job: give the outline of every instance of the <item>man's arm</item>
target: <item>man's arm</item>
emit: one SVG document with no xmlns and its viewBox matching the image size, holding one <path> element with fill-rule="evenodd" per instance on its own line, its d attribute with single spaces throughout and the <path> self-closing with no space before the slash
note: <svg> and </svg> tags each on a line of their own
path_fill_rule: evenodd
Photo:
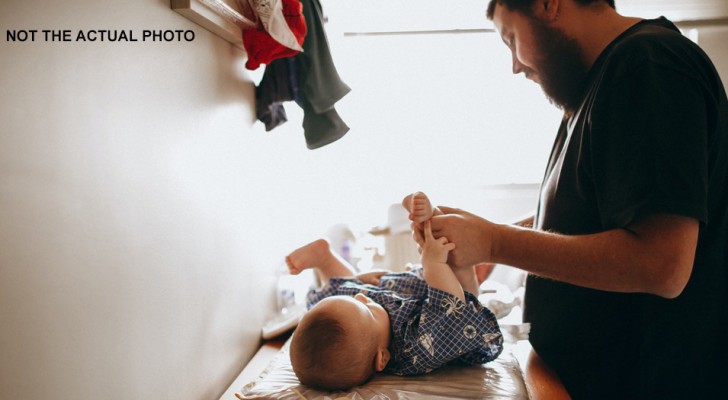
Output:
<svg viewBox="0 0 728 400">
<path fill-rule="evenodd" d="M 458 246 L 450 254 L 450 264 L 455 266 L 470 265 L 480 262 L 492 262 L 510 265 L 547 278 L 595 289 L 617 292 L 642 292 L 655 294 L 667 298 L 674 298 L 682 292 L 690 276 L 696 250 L 699 224 L 696 219 L 668 214 L 656 214 L 640 218 L 624 229 L 615 229 L 596 234 L 571 236 L 531 230 L 508 225 L 499 225 L 461 210 L 444 207 L 439 207 L 446 215 L 432 218 L 432 230 L 435 237 L 446 236 Z M 415 239 L 421 244 L 421 237 L 415 232 Z"/>
</svg>

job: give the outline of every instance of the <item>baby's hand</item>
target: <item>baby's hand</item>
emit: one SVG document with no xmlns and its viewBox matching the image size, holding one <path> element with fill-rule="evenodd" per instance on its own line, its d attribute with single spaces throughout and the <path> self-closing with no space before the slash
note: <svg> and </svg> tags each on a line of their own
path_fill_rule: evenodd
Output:
<svg viewBox="0 0 728 400">
<path fill-rule="evenodd" d="M 447 263 L 448 253 L 455 248 L 455 244 L 448 242 L 447 237 L 442 237 L 435 239 L 432 233 L 431 223 L 428 219 L 424 224 L 424 230 L 425 242 L 422 248 L 422 261 L 423 265 L 428 262 L 433 263 Z"/>
<path fill-rule="evenodd" d="M 381 280 L 381 276 L 391 272 L 386 270 L 373 270 L 368 272 L 357 274 L 356 278 L 366 284 L 379 285 Z"/>
</svg>

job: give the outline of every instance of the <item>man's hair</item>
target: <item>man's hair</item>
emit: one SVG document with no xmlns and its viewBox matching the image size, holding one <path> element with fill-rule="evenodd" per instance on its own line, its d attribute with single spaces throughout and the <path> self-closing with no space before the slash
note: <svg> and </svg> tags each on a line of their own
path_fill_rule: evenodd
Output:
<svg viewBox="0 0 728 400">
<path fill-rule="evenodd" d="M 362 343 L 361 336 L 346 331 L 339 320 L 323 315 L 316 314 L 307 320 L 303 320 L 294 333 L 290 347 L 290 353 L 293 370 L 301 383 L 308 386 L 328 390 L 345 390 L 364 383 L 375 373 L 374 366 L 374 356 L 376 349 L 376 345 L 374 337 L 370 335 L 364 335 L 366 343 Z"/>
<path fill-rule="evenodd" d="M 496 4 L 499 4 L 512 11 L 518 11 L 526 15 L 532 15 L 532 6 L 536 0 L 490 0 L 487 8 L 486 17 L 492 21 L 495 11 Z M 576 0 L 574 1 L 582 6 L 592 5 L 591 4 L 604 2 L 614 9 L 615 5 L 614 0 Z"/>
</svg>

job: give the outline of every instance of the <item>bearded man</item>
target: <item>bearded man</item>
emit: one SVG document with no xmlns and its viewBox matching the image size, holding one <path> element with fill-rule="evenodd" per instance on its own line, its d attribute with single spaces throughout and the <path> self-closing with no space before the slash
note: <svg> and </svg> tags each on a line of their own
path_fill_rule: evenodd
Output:
<svg viewBox="0 0 728 400">
<path fill-rule="evenodd" d="M 462 210 L 440 206 L 444 214 L 431 219 L 435 237 L 444 236 L 456 244 L 448 261 L 453 269 L 485 262 L 509 265 L 528 271 L 523 319 L 531 324 L 530 340 L 535 353 L 555 374 L 573 399 L 661 399 L 728 398 L 728 386 L 723 381 L 728 370 L 728 104 L 723 84 L 707 55 L 665 18 L 646 20 L 618 15 L 613 0 L 490 0 L 487 15 L 512 53 L 512 70 L 539 84 L 552 103 L 565 111 L 542 182 L 539 202 L 534 217 L 513 225 L 497 224 Z M 423 245 L 422 233 L 414 230 L 415 239 Z"/>
</svg>

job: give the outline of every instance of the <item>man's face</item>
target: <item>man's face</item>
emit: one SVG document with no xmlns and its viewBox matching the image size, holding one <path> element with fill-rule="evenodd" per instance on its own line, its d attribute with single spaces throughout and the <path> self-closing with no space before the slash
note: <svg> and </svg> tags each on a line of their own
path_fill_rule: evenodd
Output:
<svg viewBox="0 0 728 400">
<path fill-rule="evenodd" d="M 529 79 L 539 84 L 551 102 L 568 113 L 575 111 L 580 104 L 583 96 L 584 82 L 589 69 L 584 63 L 581 49 L 576 40 L 567 36 L 559 29 L 548 25 L 535 17 L 526 15 L 517 11 L 512 11 L 501 5 L 497 5 L 495 11 L 493 21 L 500 34 L 502 39 L 512 52 L 513 74 L 522 73 Z"/>
</svg>

